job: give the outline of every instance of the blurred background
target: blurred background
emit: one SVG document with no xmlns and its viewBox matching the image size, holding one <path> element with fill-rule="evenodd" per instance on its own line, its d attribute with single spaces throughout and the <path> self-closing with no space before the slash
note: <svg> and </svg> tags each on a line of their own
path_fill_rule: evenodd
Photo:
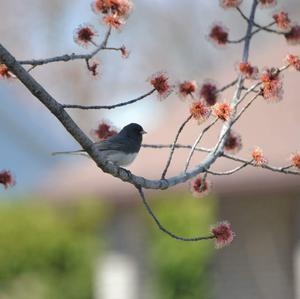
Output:
<svg viewBox="0 0 300 299">
<path fill-rule="evenodd" d="M 11 169 L 16 179 L 16 186 L 0 192 L 0 298 L 76 298 L 114 299 L 235 298 L 300 298 L 299 204 L 300 184 L 298 178 L 276 174 L 260 169 L 250 168 L 228 177 L 209 178 L 213 183 L 213 194 L 198 200 L 190 195 L 188 183 L 167 191 L 147 192 L 154 210 L 163 224 L 172 231 L 187 236 L 206 235 L 210 225 L 221 220 L 230 220 L 237 237 L 230 247 L 216 251 L 212 241 L 189 244 L 176 241 L 161 233 L 146 213 L 133 187 L 99 171 L 93 162 L 83 157 L 51 157 L 53 151 L 78 149 L 78 145 L 58 122 L 17 80 L 0 80 L 0 134 L 1 144 L 0 169 Z M 134 98 L 151 90 L 147 80 L 155 71 L 166 70 L 173 82 L 194 79 L 200 84 L 207 79 L 212 79 L 222 86 L 236 78 L 235 64 L 240 61 L 242 45 L 230 45 L 221 50 L 208 42 L 206 36 L 212 23 L 216 21 L 224 23 L 229 28 L 231 39 L 237 39 L 244 35 L 246 25 L 235 10 L 222 10 L 217 1 L 167 0 L 135 0 L 133 11 L 123 29 L 112 33 L 108 46 L 119 47 L 124 44 L 130 51 L 130 57 L 124 60 L 118 52 L 103 51 L 96 56 L 100 61 L 100 75 L 95 79 L 90 76 L 83 61 L 51 64 L 35 68 L 31 73 L 58 102 L 82 104 L 111 104 Z M 68 53 L 86 53 L 92 49 L 82 49 L 73 42 L 73 31 L 81 23 L 91 23 L 98 29 L 100 42 L 107 30 L 90 8 L 90 1 L 0 0 L 0 29 L 1 43 L 19 59 L 45 58 Z M 300 104 L 298 95 L 299 73 L 286 72 L 284 76 L 285 99 L 274 106 L 260 99 L 251 107 L 234 129 L 242 135 L 243 147 L 240 155 L 248 158 L 253 145 L 262 147 L 272 165 L 287 165 L 290 153 L 300 150 L 299 115 Z M 188 116 L 188 103 L 180 100 L 175 93 L 162 102 L 153 95 L 133 105 L 113 110 L 86 111 L 70 110 L 70 115 L 88 135 L 104 118 L 119 128 L 131 122 L 140 123 L 148 133 L 144 139 L 145 143 L 171 143 L 180 125 Z M 299 53 L 299 46 L 289 46 L 283 37 L 263 33 L 254 37 L 250 52 L 250 61 L 261 69 L 267 66 L 281 67 L 287 53 Z M 168 156 L 169 150 L 142 149 L 137 159 L 129 168 L 133 173 L 151 178 L 159 178 Z M 274 11 L 282 8 L 287 9 L 292 20 L 300 20 L 299 0 L 284 0 L 272 9 L 258 9 L 257 22 L 268 24 Z M 180 139 L 180 143 L 192 144 L 202 128 L 191 122 Z M 168 175 L 182 171 L 188 152 L 177 150 Z M 220 125 L 216 127 L 201 144 L 208 148 L 214 144 Z M 227 170 L 236 167 L 234 163 L 219 159 L 213 170 Z M 244 0 L 241 8 L 248 14 L 252 0 Z M 192 162 L 196 165 L 205 155 L 196 153 Z M 222 97 L 230 100 L 234 90 L 230 88 Z"/>
</svg>

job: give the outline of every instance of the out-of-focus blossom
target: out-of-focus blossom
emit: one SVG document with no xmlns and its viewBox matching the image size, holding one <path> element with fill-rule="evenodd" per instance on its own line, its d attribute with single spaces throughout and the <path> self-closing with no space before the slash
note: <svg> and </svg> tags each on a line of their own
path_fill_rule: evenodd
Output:
<svg viewBox="0 0 300 299">
<path fill-rule="evenodd" d="M 228 120 L 231 114 L 232 110 L 230 104 L 226 102 L 222 102 L 220 103 L 216 103 L 212 108 L 213 114 L 220 119 L 224 121 Z"/>
<path fill-rule="evenodd" d="M 169 82 L 169 78 L 167 74 L 164 72 L 159 72 L 152 75 L 149 80 L 151 85 L 155 88 L 161 98 L 166 98 L 172 91 L 172 87 Z"/>
<path fill-rule="evenodd" d="M 206 80 L 202 85 L 200 89 L 200 98 L 203 98 L 206 102 L 208 106 L 212 106 L 217 103 L 218 97 L 217 88 L 216 84 L 212 81 L 210 80 Z"/>
<path fill-rule="evenodd" d="M 235 153 L 239 152 L 242 147 L 242 142 L 241 135 L 240 135 L 232 130 L 231 129 L 225 141 L 224 148 L 225 151 L 229 153 L 235 154 Z"/>
<path fill-rule="evenodd" d="M 295 152 L 297 153 L 293 153 L 290 158 L 292 165 L 298 168 L 299 170 L 300 168 L 300 152 Z"/>
<path fill-rule="evenodd" d="M 86 47 L 90 44 L 93 43 L 93 38 L 98 35 L 97 32 L 93 26 L 89 24 L 84 24 L 82 25 L 81 25 L 75 30 L 74 35 L 74 40 L 77 44 L 81 46 Z"/>
<path fill-rule="evenodd" d="M 235 236 L 235 234 L 232 230 L 231 225 L 228 221 L 223 221 L 211 227 L 211 231 L 214 236 L 215 236 L 216 240 L 215 244 L 218 249 L 223 248 L 221 247 L 227 246 L 232 242 Z"/>
<path fill-rule="evenodd" d="M 228 40 L 228 29 L 224 26 L 220 24 L 214 24 L 212 27 L 208 36 L 209 40 L 213 42 L 214 44 L 223 46 L 223 45 L 227 44 Z"/>
<path fill-rule="evenodd" d="M 198 176 L 193 180 L 191 181 L 190 188 L 193 195 L 193 196 L 198 197 L 202 197 L 206 195 L 210 190 L 210 184 L 205 178 L 205 181 L 203 181 L 203 177 L 202 176 Z"/>
<path fill-rule="evenodd" d="M 292 26 L 290 31 L 285 34 L 285 37 L 288 43 L 292 45 L 299 45 L 300 43 L 300 25 L 296 24 Z"/>
<path fill-rule="evenodd" d="M 103 120 L 99 123 L 98 128 L 94 130 L 93 129 L 91 133 L 94 138 L 98 141 L 101 141 L 106 139 L 118 133 L 116 128 L 113 127 L 109 121 Z"/>
<path fill-rule="evenodd" d="M 256 66 L 252 66 L 249 62 L 240 62 L 239 65 L 239 69 L 240 73 L 242 73 L 245 77 L 245 78 L 254 80 L 258 79 L 258 75 L 259 71 L 257 67 Z"/>
<path fill-rule="evenodd" d="M 289 54 L 286 58 L 287 63 L 291 65 L 295 70 L 300 71 L 300 61 L 299 56 L 293 54 Z"/>
<path fill-rule="evenodd" d="M 288 13 L 284 11 L 280 11 L 280 12 L 273 14 L 273 19 L 275 20 L 277 27 L 283 30 L 289 30 L 291 27 L 291 22 L 289 18 Z"/>
<path fill-rule="evenodd" d="M 255 164 L 259 166 L 264 165 L 266 165 L 268 162 L 264 155 L 264 154 L 262 149 L 258 147 L 255 147 L 252 151 L 251 155 L 253 160 L 254 160 Z"/>
<path fill-rule="evenodd" d="M 191 81 L 184 81 L 178 84 L 178 93 L 180 96 L 180 97 L 184 98 L 188 96 L 193 96 L 194 92 L 195 93 L 197 86 L 196 82 L 193 80 L 189 80 Z"/>
<path fill-rule="evenodd" d="M 4 185 L 4 186 L 6 190 L 9 186 L 13 186 L 15 183 L 15 181 L 12 174 L 9 170 L 4 170 L 0 171 L 0 184 Z"/>
<path fill-rule="evenodd" d="M 226 9 L 229 8 L 235 8 L 239 6 L 241 4 L 242 0 L 219 0 L 220 6 Z"/>
<path fill-rule="evenodd" d="M 206 120 L 209 116 L 211 112 L 211 109 L 205 104 L 203 100 L 200 99 L 200 100 L 195 101 L 191 104 L 190 111 L 191 114 L 194 119 L 198 121 L 199 124 Z"/>
<path fill-rule="evenodd" d="M 282 77 L 279 71 L 273 68 L 269 69 L 266 69 L 262 74 L 260 78 L 262 82 L 262 88 L 261 86 L 262 95 L 267 101 L 272 102 L 277 102 L 281 100 L 282 100 L 283 96 L 282 79 Z"/>
</svg>

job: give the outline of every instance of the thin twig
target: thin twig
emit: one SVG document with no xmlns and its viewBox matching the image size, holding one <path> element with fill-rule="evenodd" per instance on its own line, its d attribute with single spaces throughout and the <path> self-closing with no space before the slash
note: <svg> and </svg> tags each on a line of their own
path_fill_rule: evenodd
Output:
<svg viewBox="0 0 300 299">
<path fill-rule="evenodd" d="M 207 173 L 214 175 L 219 175 L 217 176 L 226 175 L 230 175 L 235 173 L 246 167 L 247 165 L 251 164 L 253 160 L 252 160 L 248 162 L 246 162 L 243 164 L 231 170 L 226 171 L 222 172 L 217 172 L 209 170 L 207 170 Z"/>
<path fill-rule="evenodd" d="M 122 102 L 112 105 L 93 105 L 87 106 L 83 105 L 71 104 L 62 104 L 63 109 L 64 108 L 71 109 L 80 109 L 84 110 L 95 109 L 113 109 L 119 107 L 125 106 L 131 104 L 132 104 L 145 98 L 152 94 L 157 89 L 152 89 L 152 90 L 138 97 L 128 101 Z"/>
<path fill-rule="evenodd" d="M 261 28 L 259 28 L 255 30 L 251 33 L 251 37 L 263 30 L 265 30 L 270 27 L 274 25 L 275 23 L 276 22 L 272 22 L 267 25 Z M 239 39 L 235 40 L 228 40 L 228 43 L 237 44 L 242 42 L 246 40 L 247 35 Z"/>
<path fill-rule="evenodd" d="M 216 91 L 216 93 L 220 93 L 233 86 L 237 83 L 238 79 L 236 79 L 234 80 L 221 88 Z"/>
<path fill-rule="evenodd" d="M 88 60 L 95 56 L 98 52 L 106 48 L 108 40 L 110 36 L 111 32 L 111 27 L 109 27 L 101 44 L 94 50 L 91 53 L 87 54 L 75 54 L 75 53 L 58 56 L 49 58 L 41 59 L 23 60 L 19 60 L 18 62 L 23 65 L 27 65 L 38 66 L 55 62 L 66 62 L 76 60 L 80 60 L 85 59 L 83 60 Z"/>
<path fill-rule="evenodd" d="M 252 23 L 254 26 L 260 29 L 271 33 L 275 33 L 281 35 L 283 35 L 287 33 L 288 32 L 279 31 L 274 29 L 268 28 L 270 27 L 269 25 L 265 26 L 260 25 L 255 22 L 254 21 L 253 19 Z M 237 10 L 244 19 L 249 23 L 250 21 L 247 17 L 238 6 L 237 9 Z M 277 22 L 272 22 L 272 26 L 273 25 Z"/>
<path fill-rule="evenodd" d="M 160 230 L 167 234 L 171 237 L 177 240 L 186 241 L 197 241 L 213 239 L 216 237 L 214 235 L 206 236 L 189 237 L 185 237 L 179 236 L 173 233 L 167 229 L 162 225 L 157 217 L 151 208 L 147 201 L 144 193 L 141 187 L 137 187 L 139 193 L 141 197 L 143 203 L 146 209 L 149 214 L 153 219 L 157 225 Z"/>
<path fill-rule="evenodd" d="M 192 119 L 192 115 L 189 115 L 187 119 L 183 122 L 177 132 L 172 146 L 171 149 L 168 160 L 167 161 L 166 165 L 162 173 L 161 178 L 162 179 L 164 179 L 168 170 L 169 167 L 175 150 L 176 144 L 180 134 L 184 128 L 187 123 Z"/>
<path fill-rule="evenodd" d="M 254 101 L 257 97 L 261 95 L 260 91 L 259 93 L 255 94 L 255 96 L 251 98 L 251 99 L 240 111 L 232 121 L 232 125 L 236 122 L 249 107 Z"/>
<path fill-rule="evenodd" d="M 282 167 L 278 167 L 267 164 L 263 165 L 260 166 L 260 167 L 271 171 L 283 173 L 285 174 L 300 175 L 300 171 L 295 171 L 289 170 L 293 165 L 284 166 Z M 256 164 L 250 160 L 245 159 L 237 156 L 226 153 L 222 153 L 221 156 L 228 159 L 238 162 L 245 163 L 250 166 L 257 167 L 257 164 Z M 147 148 L 158 149 L 171 148 L 173 144 L 143 144 L 142 147 Z M 199 147 L 194 150 L 197 151 L 209 153 L 213 152 L 213 149 L 203 148 L 204 147 Z M 193 145 L 188 145 L 176 144 L 176 148 L 181 149 L 191 149 Z M 210 172 L 206 168 L 205 172 L 206 171 Z"/>
<path fill-rule="evenodd" d="M 242 97 L 237 101 L 236 106 L 240 103 L 246 98 L 248 94 L 252 92 L 259 93 L 260 93 L 260 90 L 256 90 L 256 87 L 259 87 L 262 83 L 262 81 L 260 81 L 254 84 L 246 90 Z M 287 64 L 287 65 L 280 67 L 282 68 L 276 69 L 276 73 L 282 72 L 289 68 L 290 66 L 290 64 Z"/>
<path fill-rule="evenodd" d="M 268 164 L 263 164 L 259 166 L 259 167 L 275 172 L 284 173 L 282 174 L 287 174 L 300 175 L 300 172 L 298 171 L 289 170 L 290 166 L 280 167 L 273 166 Z M 232 155 L 224 153 L 223 156 L 224 157 L 229 159 L 235 161 L 243 163 L 249 163 L 247 164 L 255 167 L 258 167 L 257 164 L 246 159 Z"/>
<path fill-rule="evenodd" d="M 206 180 L 208 175 L 208 171 L 206 170 L 204 173 L 204 174 L 201 180 L 201 183 L 198 190 L 201 194 L 202 191 L 206 191 L 204 189 L 206 185 Z"/>
<path fill-rule="evenodd" d="M 195 150 L 195 149 L 201 140 L 203 136 L 218 120 L 218 118 L 215 118 L 209 125 L 204 128 L 197 138 L 194 143 L 187 159 L 185 167 L 184 172 L 186 172 L 188 168 L 194 152 Z"/>
<path fill-rule="evenodd" d="M 161 149 L 172 148 L 173 144 L 142 144 L 142 147 L 147 148 L 157 149 Z M 175 147 L 177 149 L 191 149 L 192 147 L 192 145 L 188 145 L 176 144 Z M 212 151 L 211 149 L 204 148 L 200 147 L 196 147 L 198 148 L 195 148 L 195 151 L 205 152 L 208 153 Z"/>
</svg>

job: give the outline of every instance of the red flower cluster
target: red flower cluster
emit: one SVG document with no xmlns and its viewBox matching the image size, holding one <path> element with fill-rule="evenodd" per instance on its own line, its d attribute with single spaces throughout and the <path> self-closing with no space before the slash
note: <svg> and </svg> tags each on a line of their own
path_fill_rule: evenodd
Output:
<svg viewBox="0 0 300 299">
<path fill-rule="evenodd" d="M 293 66 L 297 71 L 300 71 L 300 61 L 299 56 L 291 54 L 290 54 L 286 57 L 286 61 L 289 62 L 287 63 Z"/>
<path fill-rule="evenodd" d="M 160 72 L 151 76 L 149 80 L 150 82 L 156 90 L 161 98 L 166 98 L 172 91 L 172 87 L 169 82 L 169 79 L 166 73 L 162 72 Z"/>
<path fill-rule="evenodd" d="M 219 0 L 220 6 L 226 9 L 227 8 L 235 8 L 237 7 L 241 4 L 242 0 Z"/>
<path fill-rule="evenodd" d="M 92 8 L 95 13 L 109 14 L 116 15 L 121 17 L 128 16 L 131 10 L 132 6 L 132 5 L 131 1 L 127 0 L 96 0 L 92 2 Z"/>
<path fill-rule="evenodd" d="M 92 3 L 92 8 L 95 13 L 101 13 L 104 15 L 103 19 L 104 23 L 115 28 L 120 28 L 120 26 L 124 24 L 125 20 L 128 16 L 133 6 L 131 1 L 129 0 L 94 0 Z"/>
<path fill-rule="evenodd" d="M 293 166 L 298 167 L 296 168 L 300 169 L 300 153 L 298 152 L 293 154 L 292 154 L 290 158 L 291 161 Z"/>
<path fill-rule="evenodd" d="M 185 81 L 183 82 L 178 84 L 178 92 L 180 96 L 184 98 L 188 96 L 188 95 L 193 96 L 193 94 L 196 90 L 197 89 L 197 85 L 195 81 Z"/>
<path fill-rule="evenodd" d="M 296 24 L 292 26 L 290 31 L 285 34 L 285 37 L 288 43 L 292 45 L 296 45 L 300 44 L 300 25 Z"/>
<path fill-rule="evenodd" d="M 123 58 L 128 58 L 130 53 L 129 52 L 125 45 L 123 45 L 120 49 L 121 53 Z"/>
<path fill-rule="evenodd" d="M 259 5 L 260 3 L 261 7 L 272 7 L 276 5 L 277 3 L 277 1 L 275 0 L 259 0 Z"/>
<path fill-rule="evenodd" d="M 206 120 L 209 116 L 211 112 L 210 108 L 205 104 L 203 100 L 198 100 L 193 102 L 190 108 L 190 112 L 193 118 L 195 119 L 200 123 Z"/>
<path fill-rule="evenodd" d="M 221 102 L 223 103 L 216 103 L 212 108 L 212 110 L 215 116 L 224 121 L 228 120 L 231 114 L 232 110 L 229 103 L 225 102 Z"/>
<path fill-rule="evenodd" d="M 201 86 L 200 92 L 200 96 L 202 99 L 203 97 L 206 102 L 208 106 L 212 106 L 217 102 L 218 96 L 217 92 L 217 88 L 216 84 L 208 80 Z"/>
<path fill-rule="evenodd" d="M 261 89 L 263 97 L 267 100 L 271 102 L 276 102 L 282 100 L 283 96 L 282 79 L 280 74 L 278 70 L 273 68 L 269 69 L 266 69 L 262 74 L 260 80 L 261 78 L 262 83 L 262 87 Z"/>
<path fill-rule="evenodd" d="M 242 141 L 241 136 L 237 133 L 231 130 L 230 131 L 225 141 L 224 148 L 224 149 L 226 152 L 234 154 L 238 152 L 242 147 Z"/>
<path fill-rule="evenodd" d="M 241 62 L 239 65 L 239 70 L 245 77 L 245 78 L 254 80 L 258 79 L 258 75 L 259 71 L 257 67 L 256 66 L 252 66 L 250 63 L 246 62 Z"/>
<path fill-rule="evenodd" d="M 5 189 L 9 187 L 9 186 L 13 186 L 15 183 L 15 181 L 10 171 L 8 170 L 2 170 L 0 173 L 0 184 L 4 185 Z"/>
<path fill-rule="evenodd" d="M 195 197 L 202 197 L 206 195 L 210 190 L 210 185 L 208 181 L 206 179 L 203 183 L 203 178 L 200 176 L 199 176 L 193 180 L 190 185 L 191 191 Z"/>
<path fill-rule="evenodd" d="M 107 25 L 111 26 L 117 29 L 119 29 L 124 23 L 124 22 L 119 16 L 115 15 L 107 15 L 103 17 L 103 22 Z"/>
<path fill-rule="evenodd" d="M 12 75 L 9 70 L 8 67 L 4 64 L 0 64 L 0 78 L 9 79 L 13 76 Z"/>
<path fill-rule="evenodd" d="M 96 77 L 99 73 L 98 66 L 99 68 L 100 62 L 98 60 L 94 59 L 93 59 L 89 61 L 88 65 L 88 69 L 91 73 L 93 77 Z"/>
<path fill-rule="evenodd" d="M 291 22 L 289 18 L 288 13 L 284 11 L 279 11 L 281 12 L 276 13 L 273 15 L 273 19 L 274 19 L 278 27 L 279 28 L 285 30 L 291 29 L 290 28 L 290 24 Z"/>
<path fill-rule="evenodd" d="M 259 166 L 267 164 L 268 162 L 266 158 L 264 156 L 262 149 L 258 147 L 255 147 L 252 151 L 252 153 L 251 154 L 253 159 L 257 166 L 258 164 Z"/>
<path fill-rule="evenodd" d="M 93 26 L 89 24 L 84 24 L 79 26 L 77 26 L 79 27 L 75 30 L 73 38 L 76 43 L 81 46 L 86 47 L 91 43 L 93 43 L 93 38 L 98 35 L 97 32 Z"/>
<path fill-rule="evenodd" d="M 99 141 L 104 140 L 118 133 L 116 129 L 108 122 L 104 120 L 102 120 L 99 124 L 97 129 L 92 131 L 92 135 Z"/>
<path fill-rule="evenodd" d="M 208 37 L 214 43 L 218 45 L 223 45 L 227 44 L 228 40 L 228 30 L 223 26 L 219 24 L 215 24 L 211 29 L 211 30 Z"/>
<path fill-rule="evenodd" d="M 232 231 L 230 222 L 224 221 L 223 221 L 214 226 L 211 227 L 211 231 L 213 235 L 214 235 L 216 239 L 216 243 L 215 244 L 218 249 L 228 245 L 232 242 L 235 236 L 235 233 Z"/>
</svg>

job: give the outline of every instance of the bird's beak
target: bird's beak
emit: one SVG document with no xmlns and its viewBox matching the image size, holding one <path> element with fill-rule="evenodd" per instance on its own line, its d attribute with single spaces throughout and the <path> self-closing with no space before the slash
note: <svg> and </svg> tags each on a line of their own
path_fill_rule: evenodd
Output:
<svg viewBox="0 0 300 299">
<path fill-rule="evenodd" d="M 147 134 L 147 132 L 143 130 L 142 129 L 141 134 Z"/>
</svg>

